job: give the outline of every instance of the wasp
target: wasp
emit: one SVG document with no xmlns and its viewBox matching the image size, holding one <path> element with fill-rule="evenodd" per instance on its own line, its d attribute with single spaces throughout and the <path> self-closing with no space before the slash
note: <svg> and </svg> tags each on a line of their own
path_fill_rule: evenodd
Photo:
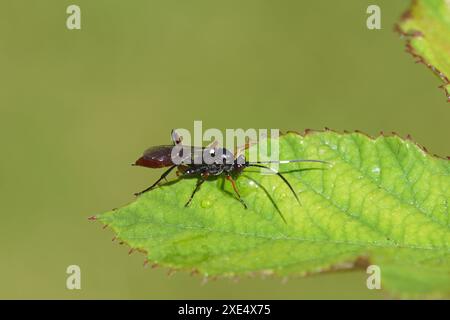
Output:
<svg viewBox="0 0 450 320">
<path fill-rule="evenodd" d="M 304 162 L 329 163 L 325 161 L 309 159 L 298 159 L 274 161 L 264 161 L 248 162 L 243 154 L 236 155 L 225 148 L 218 147 L 216 142 L 206 147 L 199 147 L 182 145 L 182 138 L 173 129 L 171 134 L 173 145 L 163 145 L 151 147 L 144 151 L 143 155 L 132 165 L 150 168 L 168 168 L 153 184 L 144 190 L 134 195 L 138 196 L 153 189 L 163 180 L 177 167 L 177 173 L 181 178 L 186 177 L 198 177 L 196 185 L 184 207 L 188 207 L 201 186 L 209 177 L 216 176 L 224 176 L 231 184 L 237 199 L 247 210 L 247 205 L 243 200 L 236 185 L 235 177 L 239 176 L 245 168 L 252 167 L 263 168 L 272 172 L 278 176 L 286 184 L 299 204 L 299 199 L 291 184 L 281 173 L 263 164 L 271 164 L 275 163 L 282 164 Z M 278 210 L 283 219 L 284 219 L 279 210 Z"/>
</svg>

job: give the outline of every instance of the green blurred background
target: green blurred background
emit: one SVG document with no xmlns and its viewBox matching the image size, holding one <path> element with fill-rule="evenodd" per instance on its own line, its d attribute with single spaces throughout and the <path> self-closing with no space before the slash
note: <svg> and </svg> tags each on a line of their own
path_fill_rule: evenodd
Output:
<svg viewBox="0 0 450 320">
<path fill-rule="evenodd" d="M 279 279 L 216 280 L 203 285 L 201 277 L 180 273 L 169 277 L 166 270 L 143 269 L 144 256 L 138 253 L 128 256 L 128 248 L 111 242 L 112 232 L 86 219 L 90 216 L 133 201 L 132 194 L 149 185 L 162 172 L 129 166 L 147 146 L 169 143 L 169 132 L 174 127 L 192 128 L 194 120 L 204 120 L 203 128 L 278 128 L 285 130 L 321 129 L 325 126 L 338 130 L 361 130 L 374 135 L 381 131 L 410 134 L 433 153 L 448 155 L 450 109 L 442 91 L 437 88 L 439 82 L 426 67 L 414 64 L 413 58 L 404 52 L 404 43 L 393 30 L 393 25 L 410 3 L 405 0 L 288 1 L 240 0 L 223 1 L 203 0 L 183 1 L 43 0 L 39 1 L 3 0 L 0 4 L 0 135 L 1 142 L 0 175 L 1 212 L 0 233 L 0 298 L 286 298 L 386 298 L 386 292 L 366 290 L 364 270 L 291 279 L 284 283 Z M 366 7 L 377 3 L 382 9 L 382 31 L 366 29 Z M 71 264 L 80 265 L 82 272 L 82 290 L 66 290 L 66 267 Z M 66 9 L 69 4 L 80 5 L 82 13 L 82 30 L 66 29 Z"/>
</svg>

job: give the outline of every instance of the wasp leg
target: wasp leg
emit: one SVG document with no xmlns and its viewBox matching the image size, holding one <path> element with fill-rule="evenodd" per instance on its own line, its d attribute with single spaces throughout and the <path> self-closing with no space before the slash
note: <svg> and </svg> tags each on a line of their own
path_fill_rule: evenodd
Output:
<svg viewBox="0 0 450 320">
<path fill-rule="evenodd" d="M 196 186 L 194 190 L 189 199 L 185 205 L 185 207 L 188 207 L 190 204 L 194 196 L 200 188 L 200 187 L 205 181 L 205 179 L 199 179 L 197 182 Z"/>
<path fill-rule="evenodd" d="M 226 178 L 227 180 L 231 182 L 233 188 L 236 195 L 237 195 L 237 199 L 242 203 L 245 209 L 247 209 L 247 205 L 245 203 L 241 198 L 240 194 L 236 186 L 235 181 L 231 176 L 227 175 Z"/>
<path fill-rule="evenodd" d="M 134 194 L 136 195 L 134 196 L 138 196 L 154 188 L 161 180 L 166 179 L 166 176 L 176 167 L 178 167 L 175 165 L 173 166 L 172 166 L 162 174 L 160 178 L 153 184 L 149 187 L 142 191 Z"/>
</svg>

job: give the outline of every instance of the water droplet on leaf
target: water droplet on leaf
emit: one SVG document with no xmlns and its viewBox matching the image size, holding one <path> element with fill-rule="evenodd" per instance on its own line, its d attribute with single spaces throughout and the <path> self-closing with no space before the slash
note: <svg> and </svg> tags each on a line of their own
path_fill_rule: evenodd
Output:
<svg viewBox="0 0 450 320">
<path fill-rule="evenodd" d="M 211 201 L 207 199 L 203 199 L 201 202 L 201 207 L 204 208 L 210 208 L 212 205 Z"/>
</svg>

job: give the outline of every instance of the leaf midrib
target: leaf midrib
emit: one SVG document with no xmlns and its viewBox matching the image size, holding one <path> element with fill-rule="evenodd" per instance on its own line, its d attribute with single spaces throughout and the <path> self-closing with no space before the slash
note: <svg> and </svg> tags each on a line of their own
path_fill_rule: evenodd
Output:
<svg viewBox="0 0 450 320">
<path fill-rule="evenodd" d="M 258 234 L 237 232 L 234 231 L 222 230 L 209 227 L 181 224 L 177 224 L 158 221 L 151 219 L 145 219 L 139 218 L 139 221 L 129 224 L 119 226 L 122 228 L 126 229 L 138 224 L 151 224 L 160 227 L 171 227 L 180 230 L 199 230 L 223 234 L 227 234 L 241 237 L 252 238 L 258 238 L 276 241 L 291 241 L 308 242 L 319 243 L 340 244 L 354 246 L 364 247 L 369 250 L 371 247 L 378 248 L 398 248 L 423 250 L 432 251 L 445 251 L 450 253 L 450 249 L 443 247 L 429 247 L 400 244 L 387 245 L 370 243 L 371 242 L 355 242 L 325 239 L 304 238 L 288 236 L 279 237 L 275 237 Z M 127 236 L 127 239 L 136 240 L 148 239 L 150 237 L 137 237 Z M 115 226 L 111 224 L 111 228 L 118 233 L 120 239 L 120 234 Z"/>
</svg>

